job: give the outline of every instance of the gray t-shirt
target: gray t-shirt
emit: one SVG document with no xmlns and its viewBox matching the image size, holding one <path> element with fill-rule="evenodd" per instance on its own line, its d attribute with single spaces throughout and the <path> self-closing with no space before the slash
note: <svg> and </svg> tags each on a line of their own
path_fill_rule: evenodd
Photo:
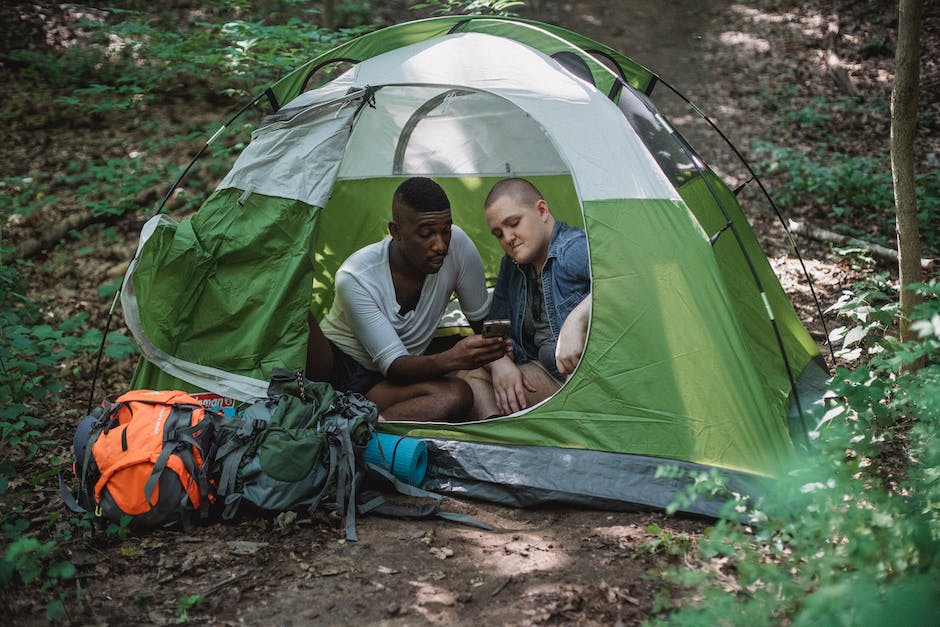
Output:
<svg viewBox="0 0 940 627">
<path fill-rule="evenodd" d="M 564 378 L 557 370 L 555 356 L 555 350 L 557 341 L 550 328 L 541 285 L 541 276 L 532 266 L 527 264 L 523 268 L 526 278 L 526 305 L 523 319 L 522 332 L 522 345 L 528 357 L 539 362 L 556 380 L 563 382 Z"/>
</svg>

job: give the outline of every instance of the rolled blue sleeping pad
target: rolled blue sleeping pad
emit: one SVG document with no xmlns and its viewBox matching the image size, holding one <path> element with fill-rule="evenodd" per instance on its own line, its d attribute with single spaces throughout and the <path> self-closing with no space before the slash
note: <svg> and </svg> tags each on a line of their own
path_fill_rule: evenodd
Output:
<svg viewBox="0 0 940 627">
<path fill-rule="evenodd" d="M 399 480 L 414 486 L 420 486 L 425 476 L 428 462 L 428 453 L 427 444 L 421 439 L 379 433 L 375 433 L 366 446 L 364 457 L 367 462 L 389 471 Z"/>
</svg>

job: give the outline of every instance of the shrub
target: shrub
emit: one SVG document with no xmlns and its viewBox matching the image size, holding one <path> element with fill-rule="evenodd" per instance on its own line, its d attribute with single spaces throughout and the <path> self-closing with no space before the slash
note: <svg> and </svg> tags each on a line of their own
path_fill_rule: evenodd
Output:
<svg viewBox="0 0 940 627">
<path fill-rule="evenodd" d="M 741 496 L 729 502 L 725 520 L 714 525 L 700 542 L 698 568 L 672 570 L 670 578 L 695 590 L 693 601 L 663 621 L 673 624 L 767 624 L 771 623 L 869 625 L 892 623 L 932 624 L 940 615 L 940 493 L 940 284 L 915 286 L 929 298 L 915 313 L 914 327 L 920 335 L 919 341 L 900 344 L 891 338 L 879 342 L 884 350 L 874 355 L 870 363 L 853 370 L 838 368 L 830 389 L 840 399 L 823 413 L 810 437 L 815 444 L 812 459 L 778 482 L 774 492 L 754 501 Z M 901 370 L 923 357 L 928 365 L 916 371 Z M 896 467 L 899 458 L 908 464 L 906 474 Z M 720 479 L 702 489 L 721 490 Z"/>
<path fill-rule="evenodd" d="M 755 142 L 758 168 L 779 181 L 774 185 L 773 196 L 783 209 L 792 209 L 811 204 L 831 212 L 834 222 L 844 230 L 856 233 L 860 230 L 853 225 L 866 225 L 868 236 L 887 244 L 894 236 L 895 208 L 891 170 L 887 157 L 852 156 L 841 152 L 831 152 L 828 146 L 819 148 L 814 155 L 801 150 L 779 146 L 769 142 Z M 940 171 L 933 169 L 916 176 L 918 211 L 925 243 L 929 250 L 940 251 Z"/>
</svg>

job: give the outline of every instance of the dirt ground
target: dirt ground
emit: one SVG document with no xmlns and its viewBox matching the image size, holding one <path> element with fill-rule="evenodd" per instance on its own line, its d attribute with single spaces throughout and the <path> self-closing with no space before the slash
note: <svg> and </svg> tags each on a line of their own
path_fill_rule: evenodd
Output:
<svg viewBox="0 0 940 627">
<path fill-rule="evenodd" d="M 416 521 L 363 517 L 359 522 L 360 542 L 343 542 L 339 522 L 325 515 L 312 519 L 246 520 L 197 528 L 190 533 L 162 532 L 119 538 L 76 539 L 66 545 L 67 558 L 79 567 L 68 605 L 68 623 L 85 625 L 168 624 L 186 617 L 192 623 L 219 625 L 256 624 L 274 625 L 331 624 L 637 624 L 656 615 L 683 594 L 663 581 L 662 568 L 688 557 L 708 522 L 652 512 L 629 513 L 567 509 L 524 510 L 447 498 L 445 508 L 478 517 L 496 528 L 491 533 L 445 521 Z M 766 137 L 768 121 L 774 118 L 764 94 L 786 76 L 806 99 L 842 89 L 823 60 L 828 22 L 812 17 L 821 3 L 761 0 L 743 5 L 723 0 L 636 1 L 576 0 L 565 2 L 531 2 L 525 16 L 560 24 L 611 45 L 651 68 L 697 103 L 745 152 L 752 140 Z M 98 286 L 120 275 L 133 250 L 144 214 L 114 223 L 116 239 L 97 226 L 34 256 L 35 267 L 26 270 L 34 291 L 46 299 L 50 317 L 62 319 L 85 310 L 103 325 L 110 300 L 98 297 Z M 42 108 L 47 118 L 25 115 L 32 105 L 7 84 L 11 96 L 1 110 L 13 141 L 2 161 L 2 176 L 59 169 L 70 160 L 126 153 L 138 120 L 126 119 L 120 125 L 71 123 Z M 747 191 L 744 207 L 799 313 L 821 345 L 825 336 L 808 287 L 775 217 Z M 800 240 L 803 255 L 823 307 L 829 306 L 865 269 L 820 243 Z M 850 82 L 872 99 L 887 99 L 888 87 L 881 76 L 892 67 L 891 53 L 862 59 L 858 51 L 866 33 L 843 30 L 842 49 Z M 662 105 L 678 128 L 733 186 L 748 177 L 726 149 L 717 148 L 694 115 L 672 103 Z M 72 428 L 87 402 L 90 364 L 85 364 L 81 376 L 70 380 L 61 418 L 49 426 L 61 459 L 67 458 Z M 227 117 L 211 103 L 200 101 L 150 104 L 146 115 L 169 128 Z M 44 595 L 3 595 L 5 623 L 43 624 Z M 20 503 L 37 524 L 61 510 L 54 476 L 25 491 L 35 498 Z M 9 224 L 6 236 L 18 246 L 64 217 L 53 208 L 45 215 Z M 104 362 L 99 393 L 121 391 L 128 383 L 132 364 Z M 871 120 L 867 137 L 888 142 L 886 120 Z M 799 146 L 799 129 L 779 128 L 778 142 Z M 204 600 L 183 611 L 180 601 L 197 594 Z M 142 195 L 141 205 L 153 204 L 163 189 Z M 410 19 L 413 15 L 388 9 L 388 16 Z M 894 36 L 887 25 L 873 36 Z M 825 219 L 808 210 L 800 217 Z M 847 3 L 857 13 L 862 3 Z"/>
</svg>

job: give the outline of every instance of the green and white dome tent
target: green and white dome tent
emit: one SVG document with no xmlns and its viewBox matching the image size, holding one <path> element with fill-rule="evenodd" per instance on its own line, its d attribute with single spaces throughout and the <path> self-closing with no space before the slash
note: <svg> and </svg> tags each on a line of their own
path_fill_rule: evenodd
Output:
<svg viewBox="0 0 940 627">
<path fill-rule="evenodd" d="M 558 393 L 537 406 L 510 416 L 473 423 L 382 423 L 384 431 L 427 439 L 432 453 L 427 488 L 516 505 L 556 502 L 610 507 L 665 506 L 691 478 L 680 472 L 656 473 L 660 465 L 684 470 L 721 469 L 737 491 L 748 491 L 753 478 L 775 476 L 792 460 L 804 412 L 819 399 L 825 374 L 817 347 L 799 321 L 730 190 L 654 109 L 644 94 L 657 82 L 654 74 L 605 46 L 560 28 L 521 19 L 457 16 L 406 23 L 363 36 L 306 63 L 264 93 L 274 108 L 223 181 L 191 219 L 178 222 L 160 214 L 147 223 L 121 292 L 125 318 L 144 354 L 133 381 L 134 387 L 212 392 L 244 402 L 264 396 L 272 367 L 303 367 L 308 309 L 321 319 L 332 303 L 332 276 L 349 253 L 385 236 L 392 192 L 404 178 L 421 175 L 437 179 L 451 198 L 454 219 L 477 244 L 492 282 L 503 252 L 486 228 L 481 203 L 493 183 L 509 175 L 529 178 L 540 188 L 558 218 L 586 228 L 590 250 L 593 310 L 586 348 L 578 368 Z M 696 500 L 685 510 L 715 516 L 721 501 Z M 332 81 L 319 78 L 340 68 Z"/>
</svg>

